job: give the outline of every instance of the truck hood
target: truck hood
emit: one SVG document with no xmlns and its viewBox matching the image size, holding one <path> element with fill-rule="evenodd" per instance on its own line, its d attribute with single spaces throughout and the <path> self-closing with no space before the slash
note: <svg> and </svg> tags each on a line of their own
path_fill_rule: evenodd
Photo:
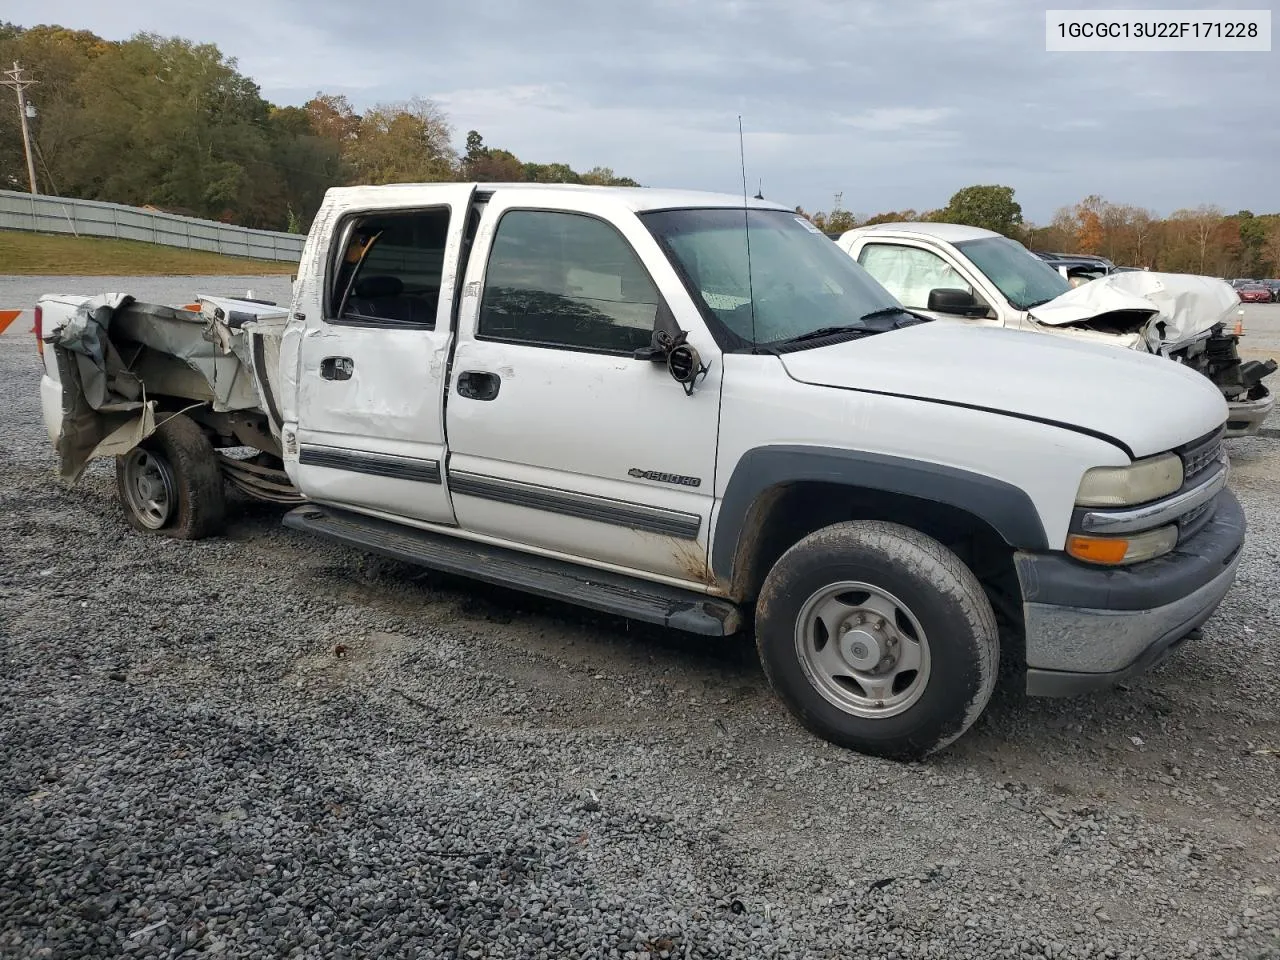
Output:
<svg viewBox="0 0 1280 960">
<path fill-rule="evenodd" d="M 812 385 L 885 394 L 990 410 L 1008 415 L 1056 423 L 1113 439 L 1140 457 L 1164 451 L 1208 433 L 1225 423 L 1229 411 L 1220 390 L 1201 374 L 1168 359 L 1087 342 L 1023 332 L 939 322 L 930 322 L 838 344 L 782 354 L 779 359 L 791 378 Z"/>
<path fill-rule="evenodd" d="M 1100 277 L 1030 310 L 1030 315 L 1039 323 L 1057 327 L 1075 324 L 1097 324 L 1110 318 L 1113 332 L 1144 332 L 1153 346 L 1178 344 L 1196 338 L 1217 324 L 1228 321 L 1239 306 L 1236 294 L 1229 284 L 1210 277 L 1142 271 L 1126 271 Z"/>
</svg>

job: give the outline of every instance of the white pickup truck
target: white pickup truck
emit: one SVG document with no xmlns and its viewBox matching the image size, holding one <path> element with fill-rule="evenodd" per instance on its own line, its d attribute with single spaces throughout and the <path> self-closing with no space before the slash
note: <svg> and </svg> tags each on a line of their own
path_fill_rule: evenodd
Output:
<svg viewBox="0 0 1280 960">
<path fill-rule="evenodd" d="M 989 230 L 959 224 L 899 222 L 855 228 L 840 235 L 835 241 L 906 307 L 938 319 L 1054 334 L 1158 354 L 1197 370 L 1217 385 L 1229 405 L 1227 437 L 1256 435 L 1274 406 L 1274 397 L 1262 379 L 1276 371 L 1276 361 L 1241 361 L 1234 325 L 1240 302 L 1231 286 L 1217 278 L 1143 271 L 1114 272 L 1079 286 L 1016 241 Z"/>
<path fill-rule="evenodd" d="M 135 527 L 180 538 L 215 534 L 224 514 L 223 474 L 254 495 L 304 501 L 285 516 L 287 526 L 391 557 L 707 636 L 753 630 L 765 673 L 782 700 L 816 735 L 859 751 L 899 758 L 921 757 L 956 740 L 985 709 L 1002 660 L 1021 673 L 1030 694 L 1070 696 L 1145 670 L 1208 619 L 1232 584 L 1246 530 L 1221 443 L 1228 409 L 1219 391 L 1200 374 L 1156 357 L 1061 339 L 935 322 L 911 314 L 806 220 L 775 204 L 713 194 L 551 185 L 436 184 L 333 188 L 308 235 L 289 309 L 208 298 L 180 309 L 104 298 L 42 298 L 45 417 L 69 479 L 93 456 L 115 456 L 120 496 Z M 246 445 L 259 451 L 252 460 L 226 452 Z"/>
</svg>

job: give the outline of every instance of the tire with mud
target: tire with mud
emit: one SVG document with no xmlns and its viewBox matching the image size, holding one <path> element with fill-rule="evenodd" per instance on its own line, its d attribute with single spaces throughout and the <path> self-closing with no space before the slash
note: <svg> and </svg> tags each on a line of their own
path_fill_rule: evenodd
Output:
<svg viewBox="0 0 1280 960">
<path fill-rule="evenodd" d="M 202 429 L 189 417 L 179 414 L 166 416 L 153 434 L 137 447 L 116 459 L 117 490 L 129 524 L 139 531 L 180 539 L 195 540 L 215 535 L 223 529 L 226 513 L 223 482 L 214 448 Z"/>
<path fill-rule="evenodd" d="M 981 584 L 956 554 L 932 538 L 902 525 L 875 520 L 838 523 L 809 534 L 784 553 L 766 576 L 756 605 L 756 635 L 761 664 L 772 687 L 801 723 L 822 739 L 863 753 L 900 760 L 920 759 L 953 743 L 977 720 L 992 696 L 998 672 L 999 638 L 995 614 Z"/>
</svg>

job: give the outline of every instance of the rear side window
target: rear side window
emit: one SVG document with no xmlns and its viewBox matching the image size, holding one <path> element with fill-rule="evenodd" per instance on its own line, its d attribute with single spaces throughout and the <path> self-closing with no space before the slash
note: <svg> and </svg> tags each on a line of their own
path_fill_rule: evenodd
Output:
<svg viewBox="0 0 1280 960">
<path fill-rule="evenodd" d="M 433 328 L 436 321 L 450 217 L 448 207 L 423 210 L 358 217 L 338 258 L 330 301 L 335 322 L 371 326 Z"/>
<path fill-rule="evenodd" d="M 573 213 L 515 210 L 504 213 L 498 225 L 488 262 L 478 324 L 477 337 L 565 349 L 624 354 L 649 345 L 655 324 L 660 296 L 635 251 L 613 226 L 593 217 Z"/>
</svg>

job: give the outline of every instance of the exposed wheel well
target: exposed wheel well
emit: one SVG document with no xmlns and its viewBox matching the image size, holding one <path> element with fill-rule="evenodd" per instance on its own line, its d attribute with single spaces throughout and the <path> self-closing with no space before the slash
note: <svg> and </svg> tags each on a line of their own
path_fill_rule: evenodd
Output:
<svg viewBox="0 0 1280 960">
<path fill-rule="evenodd" d="M 754 601 L 769 570 L 790 546 L 821 527 L 848 520 L 881 520 L 899 523 L 936 539 L 956 553 L 980 580 L 996 613 L 1004 648 L 1002 660 L 1021 663 L 1023 628 L 1020 587 L 1013 562 L 1013 549 L 987 521 L 952 505 L 896 493 L 816 481 L 805 481 L 771 487 L 753 503 L 737 547 L 731 591 L 733 598 L 745 604 Z"/>
</svg>

